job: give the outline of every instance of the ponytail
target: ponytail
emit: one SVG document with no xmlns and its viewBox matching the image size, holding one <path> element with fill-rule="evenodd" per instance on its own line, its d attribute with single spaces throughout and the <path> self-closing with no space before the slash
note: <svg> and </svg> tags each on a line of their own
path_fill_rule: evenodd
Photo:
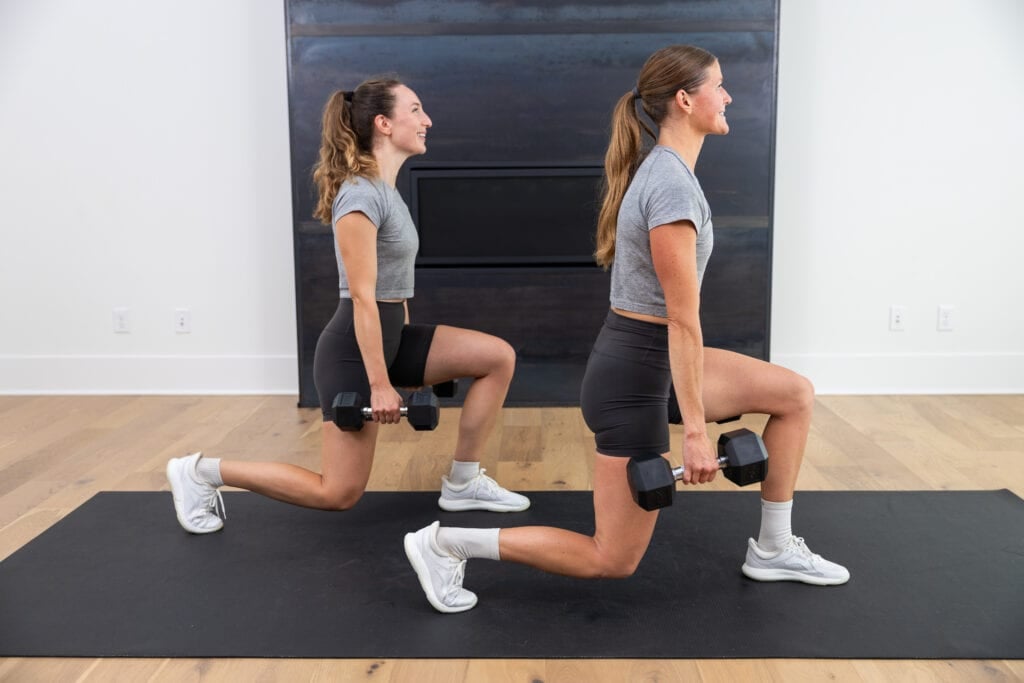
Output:
<svg viewBox="0 0 1024 683">
<path fill-rule="evenodd" d="M 635 93 L 631 91 L 623 95 L 615 106 L 612 118 L 611 138 L 605 157 L 602 207 L 599 214 L 596 240 L 595 261 L 607 270 L 614 260 L 617 219 L 624 195 L 640 162 L 641 138 L 644 129 L 653 137 L 653 133 L 637 114 Z"/>
</svg>

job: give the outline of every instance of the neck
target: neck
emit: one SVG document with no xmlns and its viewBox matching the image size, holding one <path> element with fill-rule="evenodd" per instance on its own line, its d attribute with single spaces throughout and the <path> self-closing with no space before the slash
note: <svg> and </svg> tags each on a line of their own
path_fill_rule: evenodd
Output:
<svg viewBox="0 0 1024 683">
<path fill-rule="evenodd" d="M 392 147 L 382 145 L 380 146 L 375 146 L 373 154 L 377 162 L 380 174 L 380 179 L 394 187 L 396 184 L 398 172 L 408 156 L 397 152 Z"/>
<path fill-rule="evenodd" d="M 659 130 L 658 144 L 669 147 L 678 153 L 691 170 L 694 171 L 705 137 L 688 129 L 668 126 L 664 126 Z"/>
</svg>

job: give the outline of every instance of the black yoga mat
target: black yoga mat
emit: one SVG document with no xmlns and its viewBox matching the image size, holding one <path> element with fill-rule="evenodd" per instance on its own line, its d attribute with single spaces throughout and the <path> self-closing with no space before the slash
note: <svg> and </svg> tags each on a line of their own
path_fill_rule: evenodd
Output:
<svg viewBox="0 0 1024 683">
<path fill-rule="evenodd" d="M 629 579 L 589 581 L 549 575 L 527 567 L 482 560 L 469 562 L 465 585 L 481 596 L 477 608 L 458 615 L 439 614 L 429 606 L 403 553 L 402 535 L 439 518 L 447 525 L 477 526 L 551 524 L 591 533 L 592 503 L 588 492 L 533 492 L 531 510 L 518 514 L 444 513 L 436 508 L 436 493 L 370 493 L 349 513 L 309 511 L 241 492 L 224 494 L 229 517 L 224 532 L 203 536 L 188 535 L 176 524 L 169 492 L 100 493 L 0 564 L 0 656 L 416 658 L 935 658 L 1015 659 L 1024 657 L 1024 501 L 1006 490 L 963 492 L 799 492 L 793 525 L 814 550 L 851 568 L 852 580 L 840 588 L 750 581 L 740 574 L 747 536 L 758 531 L 759 507 L 757 492 L 684 492 L 662 513 L 651 546 L 637 573 Z"/>
</svg>

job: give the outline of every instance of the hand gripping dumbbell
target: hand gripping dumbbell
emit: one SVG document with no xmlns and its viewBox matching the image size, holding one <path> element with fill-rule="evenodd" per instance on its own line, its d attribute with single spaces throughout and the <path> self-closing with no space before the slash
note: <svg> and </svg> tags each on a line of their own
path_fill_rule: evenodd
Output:
<svg viewBox="0 0 1024 683">
<path fill-rule="evenodd" d="M 767 461 L 768 455 L 760 435 L 746 429 L 739 429 L 721 435 L 718 442 L 718 464 L 727 478 L 740 486 L 762 481 L 766 478 L 768 465 Z M 627 478 L 632 495 L 636 503 L 645 510 L 655 510 L 672 504 L 676 481 L 683 477 L 684 467 L 672 468 L 666 459 L 657 454 L 642 458 L 631 458 L 627 466 Z"/>
<path fill-rule="evenodd" d="M 438 426 L 440 406 L 437 397 L 430 388 L 425 388 L 411 394 L 406 401 L 406 405 L 400 408 L 400 416 L 405 417 L 414 430 L 420 431 L 433 430 Z M 343 431 L 360 431 L 365 422 L 373 418 L 372 408 L 366 405 L 362 396 L 356 392 L 342 392 L 337 395 L 333 403 L 334 422 Z"/>
</svg>

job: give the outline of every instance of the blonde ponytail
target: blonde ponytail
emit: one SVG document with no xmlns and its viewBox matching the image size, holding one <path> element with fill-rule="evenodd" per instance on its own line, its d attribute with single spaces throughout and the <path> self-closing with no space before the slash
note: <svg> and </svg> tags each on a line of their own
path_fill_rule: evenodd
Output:
<svg viewBox="0 0 1024 683">
<path fill-rule="evenodd" d="M 613 111 L 611 137 L 605 157 L 602 207 L 599 214 L 596 240 L 595 261 L 606 269 L 612 264 L 614 257 L 617 219 L 623 198 L 639 163 L 643 126 L 637 114 L 634 92 L 628 92 L 620 98 Z"/>
</svg>

